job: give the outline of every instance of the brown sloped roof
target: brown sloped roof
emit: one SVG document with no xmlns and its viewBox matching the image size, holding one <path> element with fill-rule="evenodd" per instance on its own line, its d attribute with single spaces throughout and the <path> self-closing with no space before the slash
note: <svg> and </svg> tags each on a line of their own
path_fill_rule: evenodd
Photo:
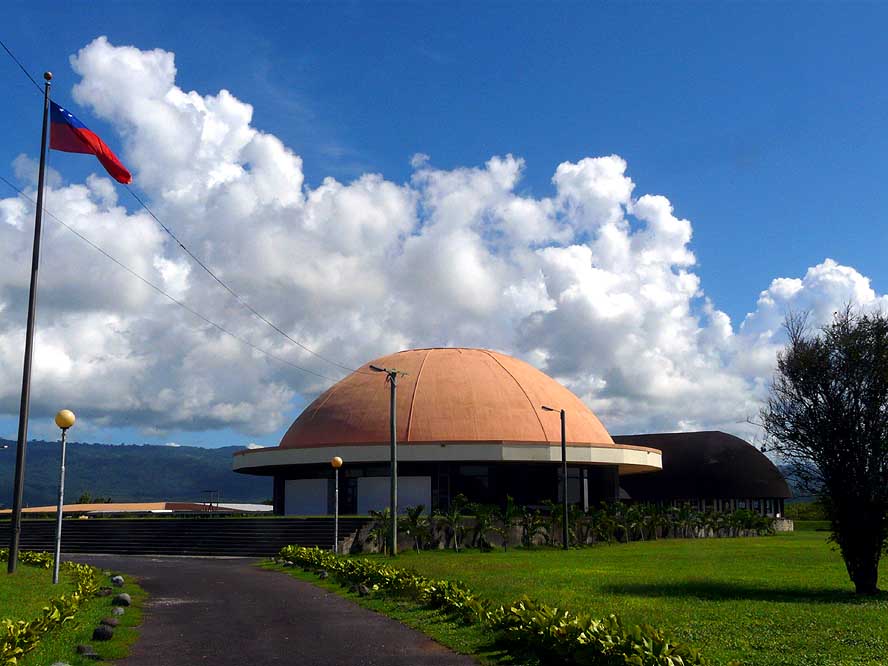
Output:
<svg viewBox="0 0 888 666">
<path fill-rule="evenodd" d="M 380 444 L 389 442 L 389 388 L 384 374 L 370 371 L 369 365 L 396 369 L 408 373 L 397 380 L 397 437 L 400 442 L 560 442 L 560 421 L 557 414 L 540 411 L 543 404 L 567 411 L 567 441 L 613 447 L 614 442 L 601 422 L 581 400 L 564 386 L 527 363 L 500 353 L 482 349 L 434 348 L 403 351 L 371 361 L 330 388 L 305 409 L 281 440 L 280 448 L 302 448 L 343 444 Z"/>
<path fill-rule="evenodd" d="M 792 496 L 784 477 L 775 465 L 755 447 L 738 437 L 719 431 L 667 433 L 635 435 L 617 435 L 612 438 L 619 444 L 641 444 L 662 450 L 663 470 L 647 474 L 621 477 L 620 484 L 634 500 L 702 499 L 787 498 Z"/>
</svg>

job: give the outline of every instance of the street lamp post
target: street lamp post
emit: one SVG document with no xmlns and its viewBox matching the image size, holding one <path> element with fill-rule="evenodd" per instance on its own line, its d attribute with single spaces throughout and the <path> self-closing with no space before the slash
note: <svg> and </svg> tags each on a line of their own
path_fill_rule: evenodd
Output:
<svg viewBox="0 0 888 666">
<path fill-rule="evenodd" d="M 76 418 L 74 413 L 66 408 L 58 412 L 55 417 L 55 423 L 61 429 L 60 476 L 58 498 L 55 552 L 53 575 L 53 584 L 58 584 L 61 553 L 61 543 L 63 512 L 65 472 L 66 448 L 66 438 L 67 430 L 74 425 Z"/>
<path fill-rule="evenodd" d="M 331 459 L 331 465 L 334 470 L 334 476 L 335 480 L 334 487 L 334 537 L 333 550 L 334 554 L 338 554 L 339 514 L 339 469 L 343 463 L 342 457 L 336 456 Z"/>
<path fill-rule="evenodd" d="M 387 381 L 390 385 L 390 444 L 391 448 L 390 455 L 390 502 L 391 524 L 390 533 L 391 537 L 390 550 L 392 556 L 397 555 L 397 517 L 398 513 L 397 500 L 397 452 L 396 429 L 396 394 L 398 370 L 369 365 L 370 369 L 376 372 L 381 372 L 387 374 Z"/>
<path fill-rule="evenodd" d="M 561 432 L 562 473 L 563 493 L 563 508 L 562 531 L 563 547 L 566 551 L 569 547 L 568 508 L 568 479 L 566 449 L 566 417 L 564 409 L 557 409 L 550 407 L 542 406 L 543 411 L 560 412 Z"/>
</svg>

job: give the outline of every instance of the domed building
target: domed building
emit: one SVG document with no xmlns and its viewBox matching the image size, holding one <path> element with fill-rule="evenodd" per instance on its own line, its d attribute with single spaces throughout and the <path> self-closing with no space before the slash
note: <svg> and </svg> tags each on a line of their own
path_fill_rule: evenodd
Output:
<svg viewBox="0 0 888 666">
<path fill-rule="evenodd" d="M 509 494 L 521 505 L 537 505 L 546 500 L 562 500 L 560 414 L 541 410 L 543 405 L 565 411 L 568 471 L 567 500 L 585 505 L 619 498 L 620 477 L 659 470 L 662 466 L 661 452 L 640 442 L 617 444 L 591 410 L 567 388 L 525 362 L 503 354 L 483 349 L 435 348 L 404 351 L 369 362 L 328 389 L 302 412 L 276 447 L 241 451 L 235 455 L 233 467 L 236 472 L 273 476 L 275 513 L 313 515 L 333 512 L 333 471 L 329 462 L 336 455 L 346 461 L 340 472 L 340 513 L 361 514 L 388 506 L 390 445 L 390 391 L 386 374 L 372 371 L 371 366 L 398 370 L 396 410 L 397 420 L 399 507 L 422 504 L 429 508 L 444 508 L 460 493 L 474 501 L 501 505 Z"/>
</svg>

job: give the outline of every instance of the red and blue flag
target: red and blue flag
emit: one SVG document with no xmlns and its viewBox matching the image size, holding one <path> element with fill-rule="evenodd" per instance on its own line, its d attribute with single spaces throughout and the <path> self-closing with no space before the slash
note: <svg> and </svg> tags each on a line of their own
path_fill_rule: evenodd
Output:
<svg viewBox="0 0 888 666">
<path fill-rule="evenodd" d="M 95 133 L 90 130 L 70 112 L 54 102 L 50 101 L 51 109 L 50 148 L 60 151 L 95 155 L 99 161 L 113 178 L 124 185 L 132 182 L 132 176 L 113 152 Z"/>
</svg>

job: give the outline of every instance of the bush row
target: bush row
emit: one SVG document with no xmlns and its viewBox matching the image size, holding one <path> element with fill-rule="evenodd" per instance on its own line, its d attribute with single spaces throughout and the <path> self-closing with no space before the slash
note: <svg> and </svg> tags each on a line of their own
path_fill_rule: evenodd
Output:
<svg viewBox="0 0 888 666">
<path fill-rule="evenodd" d="M 80 606 L 99 589 L 100 579 L 98 571 L 89 565 L 70 562 L 66 562 L 60 565 L 74 576 L 76 583 L 75 590 L 69 594 L 50 599 L 37 618 L 28 621 L 5 618 L 0 621 L 0 666 L 14 666 L 19 663 L 22 656 L 35 648 L 44 635 L 56 626 L 73 619 Z M 19 561 L 45 568 L 52 568 L 53 558 L 50 553 L 20 552 Z M 0 561 L 6 561 L 8 557 L 8 550 L 0 550 Z"/>
<path fill-rule="evenodd" d="M 18 561 L 25 564 L 46 569 L 52 568 L 54 560 L 53 555 L 47 552 L 27 551 L 19 551 Z M 5 548 L 0 549 L 0 561 L 4 562 L 8 561 L 9 551 Z"/>
<path fill-rule="evenodd" d="M 489 551 L 497 542 L 505 549 L 514 544 L 529 547 L 537 544 L 562 545 L 562 507 L 550 501 L 542 502 L 543 509 L 518 505 L 508 495 L 503 507 L 469 501 L 462 495 L 456 495 L 447 510 L 434 511 L 429 515 L 424 505 L 406 507 L 404 516 L 399 516 L 399 530 L 410 537 L 416 550 L 445 546 L 458 550 L 467 545 Z M 672 506 L 644 503 L 603 502 L 584 511 L 578 505 L 571 505 L 568 515 L 568 537 L 570 546 L 676 538 L 733 537 L 773 534 L 774 519 L 747 509 L 741 509 L 731 512 L 701 511 L 688 504 Z M 373 518 L 369 536 L 379 550 L 386 550 L 392 515 L 386 510 L 369 512 Z"/>
<path fill-rule="evenodd" d="M 280 558 L 316 572 L 324 569 L 340 584 L 365 585 L 368 589 L 417 601 L 436 609 L 467 624 L 480 623 L 494 632 L 496 638 L 513 656 L 534 659 L 543 664 L 555 663 L 588 666 L 712 666 L 696 649 L 673 641 L 661 631 L 647 625 L 626 625 L 614 614 L 601 621 L 585 614 L 576 614 L 524 598 L 508 606 L 498 606 L 480 597 L 460 583 L 432 579 L 373 560 L 339 556 L 318 548 L 288 546 L 279 551 Z"/>
</svg>

